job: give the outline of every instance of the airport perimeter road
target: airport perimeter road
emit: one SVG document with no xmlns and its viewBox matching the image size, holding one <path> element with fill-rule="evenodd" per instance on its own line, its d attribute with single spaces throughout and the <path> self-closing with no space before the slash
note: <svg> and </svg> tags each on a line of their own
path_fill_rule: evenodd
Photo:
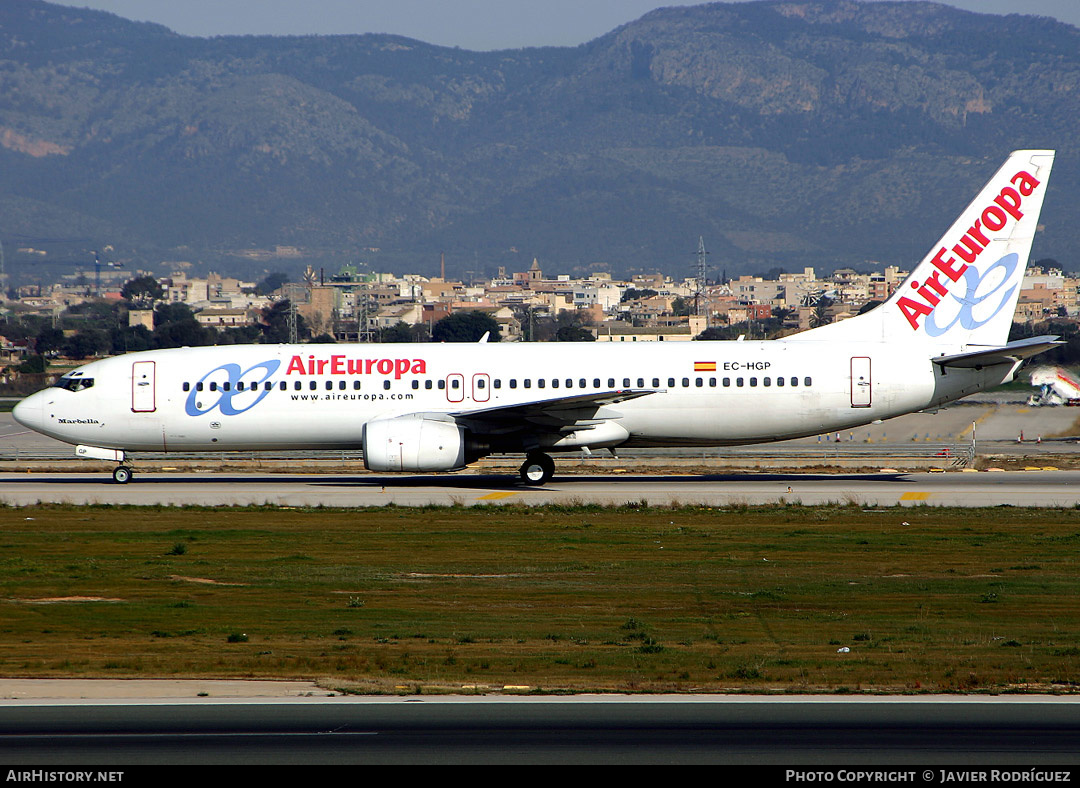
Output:
<svg viewBox="0 0 1080 788">
<path fill-rule="evenodd" d="M 39 503 L 173 505 L 384 506 L 465 505 L 624 504 L 725 506 L 730 505 L 851 503 L 866 506 L 924 505 L 984 507 L 1001 505 L 1070 507 L 1080 505 L 1080 471 L 1029 471 L 1013 472 L 874 474 L 747 474 L 688 476 L 578 476 L 559 478 L 541 488 L 520 486 L 515 476 L 471 475 L 422 476 L 226 474 L 200 473 L 181 474 L 157 473 L 138 474 L 132 484 L 115 484 L 107 474 L 0 474 L 0 501 L 12 506 Z"/>
<path fill-rule="evenodd" d="M 730 763 L 783 765 L 836 764 L 964 764 L 981 769 L 1075 764 L 1079 758 L 1080 706 L 1070 697 L 996 697 L 840 698 L 820 696 L 778 698 L 734 696 L 421 697 L 189 700 L 60 701 L 54 702 L 0 701 L 0 760 L 23 767 L 46 764 L 269 764 L 416 763 L 439 764 Z"/>
</svg>

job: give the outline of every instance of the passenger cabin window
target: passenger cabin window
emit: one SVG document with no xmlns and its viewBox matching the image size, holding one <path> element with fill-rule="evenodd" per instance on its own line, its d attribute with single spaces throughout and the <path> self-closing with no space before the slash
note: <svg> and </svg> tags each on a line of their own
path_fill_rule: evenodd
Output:
<svg viewBox="0 0 1080 788">
<path fill-rule="evenodd" d="M 190 389 L 190 383 L 188 382 L 184 382 L 183 385 L 183 391 L 187 393 Z"/>
<path fill-rule="evenodd" d="M 391 386 L 391 384 L 389 380 L 384 380 L 383 382 L 383 386 L 384 390 L 389 390 Z"/>
</svg>

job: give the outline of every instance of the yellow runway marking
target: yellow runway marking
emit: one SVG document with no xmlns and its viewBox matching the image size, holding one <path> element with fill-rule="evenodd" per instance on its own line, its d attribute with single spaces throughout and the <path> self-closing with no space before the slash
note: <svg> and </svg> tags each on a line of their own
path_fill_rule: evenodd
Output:
<svg viewBox="0 0 1080 788">
<path fill-rule="evenodd" d="M 900 495 L 900 501 L 923 501 L 928 499 L 930 493 L 926 492 L 908 492 Z"/>
<path fill-rule="evenodd" d="M 998 410 L 997 406 L 988 409 L 974 421 L 974 425 L 979 425 L 990 416 L 995 414 Z M 970 434 L 973 428 L 973 425 L 968 425 L 957 437 L 957 439 L 966 439 Z"/>
<path fill-rule="evenodd" d="M 516 492 L 495 492 L 478 498 L 477 500 L 497 500 L 513 496 L 517 494 Z"/>
</svg>

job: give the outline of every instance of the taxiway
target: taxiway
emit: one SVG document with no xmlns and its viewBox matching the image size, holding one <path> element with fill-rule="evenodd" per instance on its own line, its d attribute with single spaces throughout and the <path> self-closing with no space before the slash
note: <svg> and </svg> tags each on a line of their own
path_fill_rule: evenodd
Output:
<svg viewBox="0 0 1080 788">
<path fill-rule="evenodd" d="M 718 506 L 775 504 L 855 504 L 863 506 L 927 505 L 976 507 L 999 506 L 1080 507 L 1080 471 L 1033 470 L 1017 472 L 824 474 L 636 475 L 563 477 L 539 488 L 525 487 L 510 475 L 428 475 L 418 476 L 187 473 L 150 473 L 139 475 L 131 484 L 119 485 L 102 473 L 0 474 L 0 502 L 15 506 L 42 503 L 138 505 L 270 505 L 296 507 L 424 506 L 439 505 L 639 505 L 662 506 L 685 505 Z"/>
</svg>

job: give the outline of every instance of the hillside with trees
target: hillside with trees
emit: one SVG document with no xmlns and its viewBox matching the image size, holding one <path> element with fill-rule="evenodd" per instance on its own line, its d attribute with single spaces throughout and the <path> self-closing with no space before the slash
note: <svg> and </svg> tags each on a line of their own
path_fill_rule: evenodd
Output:
<svg viewBox="0 0 1080 788">
<path fill-rule="evenodd" d="M 388 35 L 195 38 L 99 12 L 27 0 L 0 3 L 0 232 L 13 282 L 41 276 L 58 255 L 18 251 L 62 239 L 80 252 L 113 244 L 116 257 L 144 267 L 180 260 L 258 278 L 259 272 L 363 260 L 375 268 L 434 274 L 444 251 L 449 275 L 523 269 L 534 255 L 569 273 L 663 269 L 688 276 L 698 235 L 705 237 L 714 271 L 759 272 L 774 267 L 910 264 L 924 253 L 1012 148 L 1053 147 L 1060 153 L 1035 252 L 1071 265 L 1080 258 L 1080 228 L 1070 215 L 1080 193 L 1080 30 L 1047 18 L 976 14 L 933 3 L 788 0 L 659 9 L 579 47 L 473 52 Z"/>
</svg>

